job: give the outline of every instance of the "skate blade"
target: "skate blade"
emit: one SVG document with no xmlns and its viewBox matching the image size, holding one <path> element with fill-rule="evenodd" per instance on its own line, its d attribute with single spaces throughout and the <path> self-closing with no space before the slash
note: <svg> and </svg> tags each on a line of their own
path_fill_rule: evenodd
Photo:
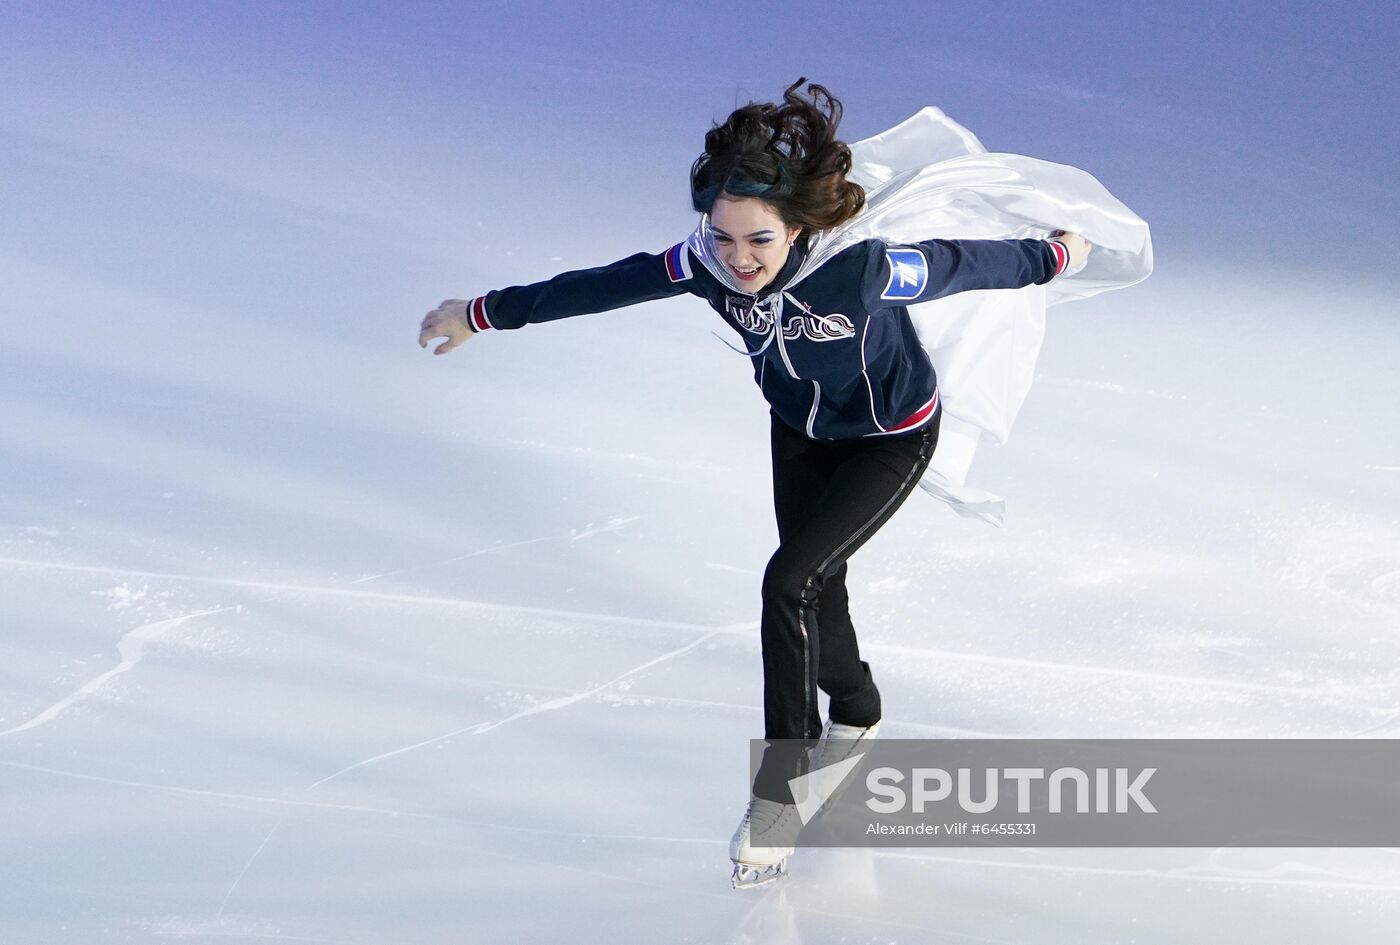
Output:
<svg viewBox="0 0 1400 945">
<path fill-rule="evenodd" d="M 735 863 L 732 878 L 732 886 L 736 889 L 753 888 L 771 883 L 787 874 L 787 859 L 783 858 L 778 863 L 765 866 Z"/>
</svg>

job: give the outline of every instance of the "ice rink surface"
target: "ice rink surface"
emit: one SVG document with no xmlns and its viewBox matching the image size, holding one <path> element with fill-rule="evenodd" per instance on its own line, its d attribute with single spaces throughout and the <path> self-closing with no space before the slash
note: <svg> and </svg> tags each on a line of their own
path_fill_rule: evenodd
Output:
<svg viewBox="0 0 1400 945">
<path fill-rule="evenodd" d="M 1053 309 L 1036 379 L 1009 443 L 979 453 L 975 479 L 1008 499 L 1006 528 L 961 518 L 920 492 L 850 562 L 851 610 L 894 737 L 1400 737 L 1400 349 L 1394 190 L 1366 161 L 1397 133 L 1333 106 L 1364 78 L 1394 83 L 1370 51 L 1395 20 L 1349 13 L 1350 70 L 1307 99 L 1265 67 L 1279 52 L 1312 49 L 1315 72 L 1342 54 L 1316 26 L 1224 22 L 1197 64 L 1237 90 L 1212 96 L 1151 57 L 1191 46 L 1168 24 L 1107 18 L 1097 40 L 1122 55 L 1046 79 L 1045 65 L 1081 48 L 1091 4 L 1041 34 L 1043 60 L 963 16 L 938 65 L 872 74 L 864 39 L 779 68 L 745 61 L 713 31 L 690 30 L 692 63 L 668 61 L 632 8 L 534 28 L 523 12 L 309 6 L 296 18 L 254 5 L 209 14 L 19 4 L 1 63 L 0 171 L 0 942 L 24 945 L 142 941 L 388 943 L 1380 943 L 1400 928 L 1400 857 L 1393 849 L 801 849 L 784 883 L 733 892 L 725 846 L 746 801 L 747 738 L 761 736 L 758 583 L 774 544 L 765 409 L 745 362 L 709 335 L 727 329 L 699 300 L 688 297 L 477 338 L 444 359 L 416 347 L 417 322 L 437 302 L 666 248 L 690 232 L 684 174 L 709 122 L 806 74 L 846 98 L 852 139 L 937 103 L 994 147 L 1084 166 L 1153 225 L 1158 269 L 1145 284 Z"/>
</svg>

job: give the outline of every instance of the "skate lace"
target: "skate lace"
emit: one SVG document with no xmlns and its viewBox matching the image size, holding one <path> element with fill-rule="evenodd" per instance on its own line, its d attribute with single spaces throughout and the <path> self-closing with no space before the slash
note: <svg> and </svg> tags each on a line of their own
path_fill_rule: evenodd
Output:
<svg viewBox="0 0 1400 945">
<path fill-rule="evenodd" d="M 747 815 L 750 826 L 751 835 L 763 834 L 773 830 L 788 816 L 796 813 L 796 806 L 760 798 L 753 798 L 750 803 Z"/>
<path fill-rule="evenodd" d="M 813 770 L 818 770 L 844 760 L 858 750 L 865 751 L 868 747 L 872 736 L 868 734 L 870 730 L 858 727 L 829 723 L 820 740 L 812 766 Z"/>
</svg>

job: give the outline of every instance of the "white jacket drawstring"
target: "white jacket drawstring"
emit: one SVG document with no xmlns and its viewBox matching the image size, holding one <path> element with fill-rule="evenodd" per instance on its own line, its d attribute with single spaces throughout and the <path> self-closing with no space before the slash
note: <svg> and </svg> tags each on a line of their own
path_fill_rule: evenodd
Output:
<svg viewBox="0 0 1400 945">
<path fill-rule="evenodd" d="M 735 352 L 751 358 L 761 355 L 773 342 L 780 330 L 781 310 L 781 299 L 775 295 L 762 301 L 767 308 L 769 326 L 762 345 L 752 352 L 734 346 L 713 330 L 710 333 Z M 756 311 L 760 303 L 756 296 L 749 313 Z"/>
</svg>

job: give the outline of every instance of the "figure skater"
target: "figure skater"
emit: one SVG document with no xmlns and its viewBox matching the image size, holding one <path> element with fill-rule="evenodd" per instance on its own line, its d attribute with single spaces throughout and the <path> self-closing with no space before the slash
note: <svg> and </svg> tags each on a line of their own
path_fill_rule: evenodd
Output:
<svg viewBox="0 0 1400 945">
<path fill-rule="evenodd" d="M 749 103 L 709 130 L 690 172 L 691 204 L 701 218 L 691 236 L 660 253 L 642 252 L 602 267 L 566 272 L 538 283 L 493 290 L 469 300 L 447 299 L 421 321 L 420 346 L 445 337 L 433 350 L 439 356 L 484 332 L 507 330 L 687 293 L 703 297 L 739 337 L 770 411 L 773 499 L 780 544 L 766 566 L 761 589 L 761 640 L 765 750 L 746 810 L 731 842 L 735 886 L 754 885 L 784 874 L 799 823 L 788 782 L 810 768 L 821 768 L 877 733 L 882 716 L 880 695 L 868 663 L 862 660 L 848 608 L 847 561 L 899 508 L 919 480 L 937 445 L 941 412 L 936 374 L 905 307 L 971 289 L 1011 289 L 1048 282 L 1082 264 L 1091 247 L 1081 236 L 1055 229 L 1052 239 L 970 240 L 932 238 L 903 244 L 876 239 L 833 241 L 832 234 L 862 211 L 866 191 L 848 178 L 852 151 L 836 135 L 843 107 L 824 87 L 813 83 L 800 95 L 803 78 L 786 89 L 781 103 Z M 818 707 L 818 689 L 829 696 L 825 728 Z"/>
</svg>

